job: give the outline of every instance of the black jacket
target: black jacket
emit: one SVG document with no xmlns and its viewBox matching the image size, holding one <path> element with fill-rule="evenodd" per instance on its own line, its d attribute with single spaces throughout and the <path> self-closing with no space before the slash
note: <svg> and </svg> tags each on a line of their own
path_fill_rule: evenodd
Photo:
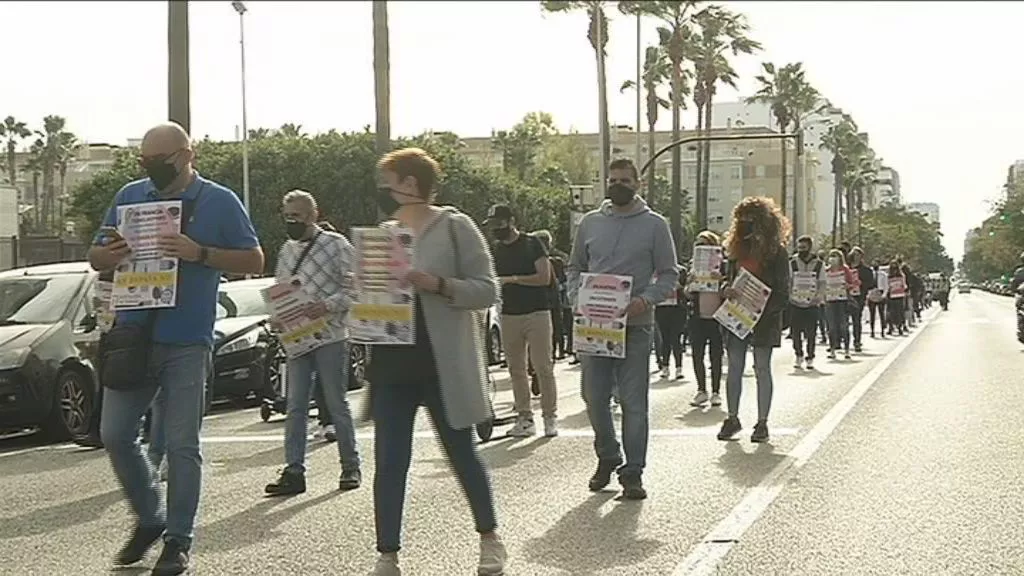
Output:
<svg viewBox="0 0 1024 576">
<path fill-rule="evenodd" d="M 772 291 L 766 304 L 765 309 L 750 338 L 751 345 L 757 347 L 780 347 L 782 342 L 783 320 L 783 312 L 787 307 L 790 296 L 790 280 L 789 257 L 785 248 L 781 246 L 768 261 L 763 263 L 761 274 L 755 276 L 769 287 Z M 738 263 L 734 260 L 730 260 L 728 264 L 728 281 L 730 286 L 738 272 Z"/>
</svg>

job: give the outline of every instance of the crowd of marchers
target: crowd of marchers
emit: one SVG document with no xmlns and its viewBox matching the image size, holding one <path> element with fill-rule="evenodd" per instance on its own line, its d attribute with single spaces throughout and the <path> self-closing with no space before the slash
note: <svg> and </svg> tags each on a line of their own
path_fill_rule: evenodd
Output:
<svg viewBox="0 0 1024 576">
<path fill-rule="evenodd" d="M 720 406 L 724 363 L 726 414 L 717 438 L 731 441 L 744 429 L 738 417 L 744 368 L 750 350 L 757 384 L 757 418 L 749 439 L 767 443 L 773 386 L 771 360 L 788 327 L 799 369 L 814 370 L 819 330 L 831 360 L 862 349 L 863 313 L 868 310 L 871 337 L 885 337 L 912 328 L 928 298 L 920 278 L 897 257 L 867 265 L 863 251 L 847 244 L 817 253 L 809 237 L 798 238 L 794 255 L 789 253 L 789 223 L 769 198 L 746 198 L 735 207 L 724 239 L 709 230 L 696 235 L 696 246 L 720 246 L 724 258 L 712 275 L 719 289 L 691 291 L 691 266 L 679 261 L 668 223 L 641 199 L 641 177 L 631 160 L 616 160 L 608 166 L 607 199 L 580 220 L 569 255 L 555 250 L 547 232 L 526 233 L 508 205 L 493 205 L 482 228 L 456 208 L 435 203 L 441 167 L 422 150 L 407 147 L 380 158 L 376 206 L 391 219 L 381 226 L 403 226 L 416 237 L 412 262 L 403 280 L 415 288 L 413 345 L 373 345 L 366 372 L 374 434 L 373 501 L 377 556 L 372 575 L 399 576 L 402 520 L 417 408 L 425 407 L 456 478 L 467 497 L 479 540 L 478 575 L 504 575 L 508 554 L 500 536 L 490 477 L 474 443 L 473 426 L 494 416 L 478 313 L 501 300 L 502 343 L 513 389 L 515 417 L 510 436 L 536 435 L 531 396 L 539 395 L 544 435 L 558 436 L 555 361 L 567 357 L 581 368 L 582 394 L 594 436 L 595 467 L 586 488 L 600 492 L 616 478 L 625 501 L 647 498 L 643 475 L 647 462 L 652 348 L 663 378 L 684 378 L 683 349 L 689 344 L 697 390 L 692 406 Z M 136 564 L 160 541 L 164 545 L 151 574 L 178 575 L 188 570 L 202 482 L 201 426 L 220 276 L 262 273 L 264 255 L 249 216 L 233 191 L 196 173 L 190 137 L 180 126 L 165 123 L 150 130 L 142 142 L 139 161 L 148 176 L 118 191 L 88 254 L 91 265 L 107 273 L 131 256 L 131 247 L 120 234 L 119 206 L 172 199 L 182 201 L 181 230 L 164 232 L 158 243 L 164 256 L 179 259 L 176 307 L 118 313 L 113 326 L 102 338 L 100 360 L 104 386 L 101 438 L 136 523 L 114 561 L 119 565 Z M 282 224 L 289 239 L 280 248 L 274 275 L 279 281 L 298 282 L 310 302 L 302 312 L 312 318 L 327 318 L 336 337 L 288 361 L 284 469 L 264 490 L 268 496 L 298 495 L 306 491 L 305 464 L 309 408 L 314 390 L 336 438 L 340 464 L 339 491 L 358 490 L 364 481 L 353 415 L 346 398 L 348 357 L 346 315 L 353 303 L 353 271 L 358 254 L 345 236 L 320 221 L 316 197 L 298 189 L 282 196 Z M 574 353 L 573 320 L 583 274 L 630 276 L 623 352 L 617 357 Z M 722 327 L 714 315 L 724 302 L 737 298 L 734 280 L 745 271 L 771 289 L 758 321 L 746 338 Z M 151 447 L 143 452 L 138 436 L 141 419 L 152 411 Z M 622 411 L 621 440 L 614 427 L 613 405 Z M 166 498 L 161 494 L 160 463 L 166 463 Z M 946 306 L 948 283 L 935 295 Z"/>
</svg>

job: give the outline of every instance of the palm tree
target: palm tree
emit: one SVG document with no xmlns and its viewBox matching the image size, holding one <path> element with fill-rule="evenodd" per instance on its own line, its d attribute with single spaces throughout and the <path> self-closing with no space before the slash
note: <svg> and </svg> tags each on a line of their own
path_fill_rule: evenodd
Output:
<svg viewBox="0 0 1024 576">
<path fill-rule="evenodd" d="M 681 124 L 681 113 L 690 90 L 688 81 L 692 73 L 683 67 L 693 54 L 692 35 L 692 26 L 693 12 L 700 3 L 700 0 L 646 0 L 626 3 L 621 8 L 632 14 L 639 14 L 655 18 L 663 24 L 658 29 L 660 44 L 665 51 L 670 63 L 670 75 L 672 118 L 672 142 L 680 140 Z M 671 230 L 678 248 L 684 246 L 682 219 L 683 206 L 681 149 L 677 147 L 672 150 L 671 198 L 670 218 Z M 702 227 L 707 223 L 699 222 Z"/>
<path fill-rule="evenodd" d="M 641 78 L 643 85 L 643 91 L 646 102 L 646 118 L 648 126 L 648 158 L 654 155 L 657 144 L 656 139 L 656 127 L 660 108 L 670 109 L 670 103 L 659 94 L 659 90 L 670 75 L 669 63 L 664 50 L 659 46 L 650 46 L 646 49 Z M 655 204 L 654 196 L 655 188 L 653 178 L 647 185 L 647 203 L 653 208 Z M 620 92 L 637 88 L 635 81 L 627 80 L 621 85 Z"/>
<path fill-rule="evenodd" d="M 761 44 L 747 37 L 750 27 L 744 15 L 735 13 L 717 6 L 710 6 L 696 15 L 694 19 L 701 31 L 696 43 L 695 69 L 703 108 L 703 132 L 710 137 L 713 117 L 713 102 L 718 82 L 735 88 L 737 75 L 727 57 L 727 53 L 737 56 L 741 54 L 750 54 L 762 48 Z M 699 222 L 706 225 L 709 180 L 711 159 L 711 142 L 705 141 L 698 159 L 699 179 L 700 184 L 697 189 Z"/>
<path fill-rule="evenodd" d="M 12 186 L 17 187 L 16 147 L 20 141 L 32 135 L 25 122 L 18 121 L 12 116 L 7 116 L 0 126 L 0 137 L 6 138 L 6 167 L 7 177 Z"/>
<path fill-rule="evenodd" d="M 44 162 L 45 153 L 44 142 L 40 139 L 36 139 L 30 147 L 29 152 L 29 157 L 24 167 L 31 172 L 32 176 L 33 205 L 34 221 L 34 228 L 36 232 L 43 232 L 43 212 L 41 208 L 39 185 L 40 175 L 43 173 L 45 161 Z"/>
<path fill-rule="evenodd" d="M 801 65 L 797 63 L 778 67 L 772 62 L 763 62 L 762 67 L 764 73 L 756 76 L 755 80 L 759 83 L 760 87 L 754 95 L 746 99 L 746 103 L 763 103 L 769 106 L 778 126 L 779 133 L 785 133 L 793 121 L 794 111 L 792 102 L 794 89 L 794 77 Z M 781 156 L 781 199 L 780 204 L 782 212 L 786 214 L 787 198 L 788 160 L 786 141 L 781 141 L 782 145 Z"/>
<path fill-rule="evenodd" d="M 287 123 L 281 126 L 278 132 L 282 136 L 286 138 L 302 139 L 307 137 L 307 135 L 302 129 L 302 125 Z"/>
<path fill-rule="evenodd" d="M 377 153 L 382 155 L 391 149 L 390 136 L 390 58 L 387 4 L 385 0 L 373 0 L 373 55 L 376 119 L 375 133 Z"/>
<path fill-rule="evenodd" d="M 58 234 L 63 234 L 64 228 L 64 210 L 67 197 L 66 178 L 67 173 L 70 163 L 75 157 L 80 143 L 75 135 L 68 131 L 63 131 L 58 134 L 58 140 L 59 146 L 57 152 L 56 166 L 58 171 L 60 196 L 59 197 L 59 227 Z"/>
<path fill-rule="evenodd" d="M 608 40 L 608 19 L 605 12 L 608 2 L 600 0 L 557 1 L 553 0 L 546 0 L 541 2 L 542 8 L 545 12 L 557 13 L 585 10 L 589 17 L 588 38 L 596 56 L 597 70 L 599 129 L 601 150 L 601 174 L 605 175 L 610 160 L 611 148 L 607 104 L 607 86 L 605 64 L 606 47 Z M 603 177 L 600 185 L 602 189 L 606 184 Z"/>
<path fill-rule="evenodd" d="M 41 161 L 44 193 L 43 211 L 46 225 L 51 228 L 55 226 L 56 208 L 55 172 L 61 155 L 62 135 L 67 121 L 62 116 L 50 115 L 43 118 L 43 130 L 37 131 L 43 150 Z"/>
<path fill-rule="evenodd" d="M 866 145 L 858 132 L 856 124 L 849 115 L 844 114 L 839 122 L 831 126 L 826 134 L 822 137 L 821 148 L 828 150 L 833 154 L 833 160 L 832 167 L 835 181 L 834 188 L 834 200 L 832 240 L 834 245 L 836 241 L 837 232 L 843 240 L 843 193 L 847 180 L 847 171 L 855 164 L 855 160 L 862 151 Z M 851 207 L 847 205 L 847 220 L 849 223 L 849 211 Z"/>
</svg>

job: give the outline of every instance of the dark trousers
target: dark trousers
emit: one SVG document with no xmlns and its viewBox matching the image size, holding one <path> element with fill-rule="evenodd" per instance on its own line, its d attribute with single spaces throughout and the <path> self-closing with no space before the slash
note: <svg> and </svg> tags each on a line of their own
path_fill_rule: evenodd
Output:
<svg viewBox="0 0 1024 576">
<path fill-rule="evenodd" d="M 870 328 L 870 332 L 873 337 L 875 334 L 875 329 L 876 317 L 877 315 L 880 332 L 883 336 L 886 330 L 886 300 L 882 300 L 877 302 L 873 301 L 869 301 L 868 304 Z"/>
<path fill-rule="evenodd" d="M 854 297 L 852 300 L 852 306 L 849 310 L 849 319 L 851 326 L 854 346 L 859 349 L 862 345 L 863 319 L 864 302 L 863 297 Z"/>
<path fill-rule="evenodd" d="M 567 353 L 574 354 L 573 349 L 573 334 L 574 316 L 571 309 L 563 307 L 561 317 Z"/>
<path fill-rule="evenodd" d="M 556 359 L 564 358 L 566 351 L 566 343 L 565 326 L 562 318 L 563 310 L 560 306 L 555 306 L 550 309 L 552 330 L 552 356 Z"/>
<path fill-rule="evenodd" d="M 478 533 L 493 532 L 497 526 L 490 480 L 476 450 L 472 427 L 456 431 L 449 425 L 444 412 L 436 370 L 409 370 L 401 374 L 391 370 L 388 378 L 373 379 L 374 396 L 372 404 L 375 436 L 374 449 L 376 470 L 373 487 L 377 548 L 380 553 L 398 552 L 400 548 L 400 536 L 408 473 L 411 461 L 415 418 L 419 405 L 425 406 L 447 459 L 460 485 L 463 494 L 467 496 Z"/>
<path fill-rule="evenodd" d="M 682 337 L 685 330 L 686 314 L 684 309 L 679 306 L 657 306 L 655 310 L 655 319 L 661 337 L 657 354 L 659 365 L 666 368 L 669 364 L 669 356 L 671 355 L 675 362 L 677 369 L 681 367 L 683 351 Z"/>
<path fill-rule="evenodd" d="M 889 298 L 887 308 L 887 323 L 890 334 L 896 329 L 901 334 L 905 332 L 906 328 L 905 307 L 905 298 Z"/>
<path fill-rule="evenodd" d="M 841 347 L 848 352 L 850 348 L 850 343 L 848 321 L 848 301 L 841 301 L 827 302 L 826 307 L 828 316 L 829 338 L 829 349 L 833 351 L 837 350 Z"/>
<path fill-rule="evenodd" d="M 829 333 L 828 326 L 828 315 L 826 311 L 826 306 L 822 305 L 817 308 L 818 312 L 818 327 L 820 328 L 821 338 L 823 342 L 827 342 L 827 338 Z"/>
<path fill-rule="evenodd" d="M 693 317 L 689 323 L 692 349 L 692 362 L 699 392 L 707 392 L 706 384 L 707 370 L 705 363 L 705 348 L 709 351 L 712 382 L 712 392 L 716 394 L 720 392 L 723 369 L 723 359 L 724 347 L 722 334 L 719 323 L 714 318 L 707 318 Z"/>
<path fill-rule="evenodd" d="M 789 309 L 790 329 L 794 351 L 797 358 L 805 358 L 809 361 L 815 359 L 816 337 L 819 312 L 819 308 L 815 306 L 804 308 L 790 305 Z M 804 347 L 804 341 L 806 341 L 806 354 Z"/>
</svg>

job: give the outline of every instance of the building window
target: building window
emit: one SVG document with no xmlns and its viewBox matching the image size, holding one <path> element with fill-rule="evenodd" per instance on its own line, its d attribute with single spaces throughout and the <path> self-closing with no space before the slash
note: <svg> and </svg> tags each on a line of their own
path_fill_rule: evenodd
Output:
<svg viewBox="0 0 1024 576">
<path fill-rule="evenodd" d="M 766 175 L 766 167 L 763 165 L 757 165 L 755 168 L 755 177 L 760 178 L 764 178 Z"/>
<path fill-rule="evenodd" d="M 730 178 L 733 180 L 737 180 L 742 179 L 742 166 L 732 166 L 730 169 Z"/>
</svg>

